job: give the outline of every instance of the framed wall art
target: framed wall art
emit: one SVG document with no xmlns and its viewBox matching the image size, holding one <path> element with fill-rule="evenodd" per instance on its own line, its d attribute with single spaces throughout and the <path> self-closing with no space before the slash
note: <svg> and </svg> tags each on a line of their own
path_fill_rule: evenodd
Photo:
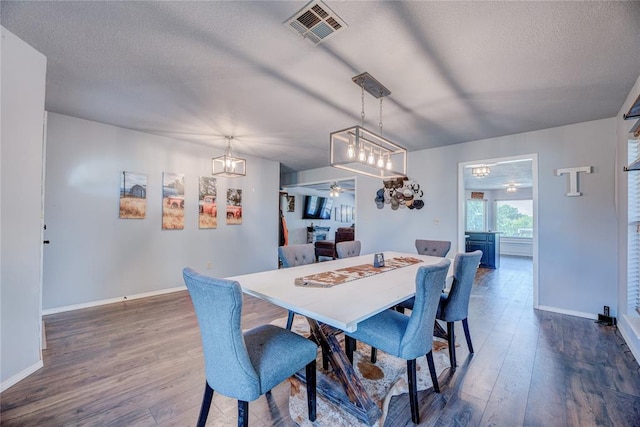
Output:
<svg viewBox="0 0 640 427">
<path fill-rule="evenodd" d="M 163 172 L 163 190 L 162 194 L 163 198 L 162 205 L 162 229 L 184 229 L 184 174 Z"/>
<path fill-rule="evenodd" d="M 210 177 L 199 177 L 199 229 L 210 229 L 217 228 L 217 199 L 216 178 Z"/>
<path fill-rule="evenodd" d="M 144 219 L 146 215 L 146 202 L 147 180 L 146 174 L 123 171 L 120 178 L 119 218 L 123 219 Z"/>
<path fill-rule="evenodd" d="M 227 189 L 226 212 L 226 223 L 229 225 L 237 225 L 242 224 L 242 189 Z"/>
</svg>

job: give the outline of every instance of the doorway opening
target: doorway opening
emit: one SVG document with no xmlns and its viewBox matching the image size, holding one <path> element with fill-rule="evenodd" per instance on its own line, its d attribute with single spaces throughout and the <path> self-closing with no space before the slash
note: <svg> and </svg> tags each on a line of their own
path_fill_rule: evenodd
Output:
<svg viewBox="0 0 640 427">
<path fill-rule="evenodd" d="M 530 264 L 526 262 L 516 263 L 525 267 L 531 265 L 533 307 L 538 307 L 538 217 L 537 213 L 538 185 L 538 175 L 537 154 L 475 160 L 458 163 L 458 247 L 464 250 L 476 249 L 479 240 L 486 234 L 488 243 L 484 246 L 483 267 L 500 268 L 500 260 L 514 261 L 512 259 L 531 260 Z"/>
<path fill-rule="evenodd" d="M 284 186 L 281 192 L 281 198 L 280 207 L 288 228 L 288 244 L 295 244 L 314 243 L 319 240 L 334 240 L 334 235 L 338 228 L 355 227 L 356 221 L 356 178 L 348 178 L 332 179 L 315 182 L 303 183 Z"/>
</svg>

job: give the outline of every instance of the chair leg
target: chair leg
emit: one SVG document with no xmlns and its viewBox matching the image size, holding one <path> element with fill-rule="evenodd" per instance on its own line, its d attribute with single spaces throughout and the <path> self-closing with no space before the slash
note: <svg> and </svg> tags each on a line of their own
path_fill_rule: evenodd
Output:
<svg viewBox="0 0 640 427">
<path fill-rule="evenodd" d="M 371 363 L 375 364 L 377 360 L 377 348 L 373 347 L 371 349 L 371 355 L 370 357 Z"/>
<path fill-rule="evenodd" d="M 321 350 L 322 354 L 322 364 L 323 368 L 325 371 L 329 369 L 329 360 L 327 355 L 324 350 Z"/>
<path fill-rule="evenodd" d="M 205 380 L 205 389 L 202 402 L 201 409 L 197 424 L 197 427 L 203 427 L 205 426 L 211 404 L 212 399 L 214 391 Z"/>
<path fill-rule="evenodd" d="M 356 346 L 356 340 L 353 338 L 346 335 L 345 336 L 345 352 L 347 357 L 352 364 L 353 364 L 353 353 Z"/>
<path fill-rule="evenodd" d="M 436 393 L 440 393 L 439 385 L 434 363 L 432 351 L 431 351 L 425 355 L 428 363 L 430 373 L 433 385 L 434 390 Z"/>
<path fill-rule="evenodd" d="M 472 355 L 474 352 L 469 330 L 468 322 L 467 318 L 466 318 L 462 320 L 463 327 L 469 351 Z"/>
<path fill-rule="evenodd" d="M 248 410 L 249 402 L 245 401 L 238 400 L 238 427 L 248 427 L 249 409 Z"/>
<path fill-rule="evenodd" d="M 316 366 L 315 360 L 306 365 L 306 387 L 307 393 L 308 413 L 308 417 L 311 422 L 316 421 Z"/>
<path fill-rule="evenodd" d="M 416 366 L 416 360 L 415 359 L 411 360 L 407 360 L 407 369 L 408 383 L 411 413 L 411 417 L 414 424 L 419 424 L 419 413 L 417 391 Z"/>
<path fill-rule="evenodd" d="M 292 311 L 289 311 L 287 320 L 286 327 L 287 330 L 291 330 L 293 321 L 294 319 L 294 314 L 296 314 Z"/>
<path fill-rule="evenodd" d="M 454 372 L 457 367 L 455 349 L 455 339 L 454 326 L 454 322 L 447 322 L 447 329 L 448 341 L 449 353 L 451 368 Z"/>
</svg>

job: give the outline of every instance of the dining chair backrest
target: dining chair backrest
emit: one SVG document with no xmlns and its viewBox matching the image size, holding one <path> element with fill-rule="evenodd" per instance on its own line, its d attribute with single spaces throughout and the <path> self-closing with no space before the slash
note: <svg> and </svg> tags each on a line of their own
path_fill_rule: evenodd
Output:
<svg viewBox="0 0 640 427">
<path fill-rule="evenodd" d="M 436 264 L 419 267 L 416 276 L 416 290 L 414 306 L 404 334 L 400 342 L 400 357 L 410 360 L 425 355 L 432 350 L 432 340 L 434 323 L 441 293 L 445 286 L 447 274 L 451 263 L 449 259 L 445 258 Z"/>
<path fill-rule="evenodd" d="M 260 396 L 260 380 L 252 364 L 246 348 L 240 322 L 243 302 L 239 282 L 213 278 L 199 274 L 191 268 L 184 268 L 183 273 L 184 280 L 190 294 L 200 329 L 203 347 L 206 379 L 211 388 L 226 396 L 244 401 L 252 401 Z"/>
<path fill-rule="evenodd" d="M 338 258 L 347 258 L 352 257 L 359 256 L 361 251 L 361 242 L 356 240 L 352 241 L 348 241 L 340 242 L 336 244 L 336 252 Z"/>
<path fill-rule="evenodd" d="M 430 240 L 420 239 L 416 239 L 415 244 L 416 249 L 418 254 L 425 255 L 435 256 L 440 257 L 445 257 L 449 251 L 451 247 L 451 241 Z"/>
<path fill-rule="evenodd" d="M 307 244 L 299 244 L 295 245 L 281 246 L 277 249 L 284 268 L 292 267 L 314 263 L 316 259 L 315 252 L 315 248 L 314 244 L 311 243 Z"/>
<path fill-rule="evenodd" d="M 476 272 L 482 256 L 482 251 L 478 250 L 468 253 L 459 253 L 455 255 L 454 264 L 453 283 L 448 294 L 441 303 L 437 315 L 438 319 L 449 322 L 461 320 L 467 318 L 470 295 Z"/>
</svg>

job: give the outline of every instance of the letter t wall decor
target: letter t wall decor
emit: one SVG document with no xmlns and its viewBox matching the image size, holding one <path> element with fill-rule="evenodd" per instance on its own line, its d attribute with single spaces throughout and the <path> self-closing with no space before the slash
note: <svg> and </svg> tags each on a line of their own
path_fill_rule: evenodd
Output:
<svg viewBox="0 0 640 427">
<path fill-rule="evenodd" d="M 582 167 L 564 168 L 556 170 L 556 175 L 559 176 L 563 174 L 568 174 L 569 182 L 569 191 L 565 196 L 574 197 L 583 195 L 578 190 L 578 173 L 583 172 L 588 174 L 592 173 L 592 166 L 584 166 Z"/>
</svg>

